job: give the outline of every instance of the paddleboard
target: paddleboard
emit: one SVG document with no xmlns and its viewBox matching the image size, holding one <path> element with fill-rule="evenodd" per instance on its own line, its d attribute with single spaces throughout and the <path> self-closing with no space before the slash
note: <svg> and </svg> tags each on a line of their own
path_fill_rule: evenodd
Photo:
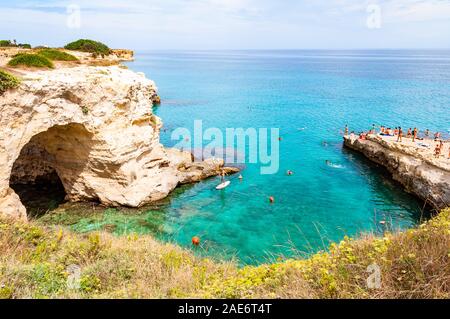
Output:
<svg viewBox="0 0 450 319">
<path fill-rule="evenodd" d="M 226 181 L 223 183 L 219 184 L 216 188 L 216 190 L 220 190 L 224 189 L 229 186 L 231 182 L 230 181 Z"/>
</svg>

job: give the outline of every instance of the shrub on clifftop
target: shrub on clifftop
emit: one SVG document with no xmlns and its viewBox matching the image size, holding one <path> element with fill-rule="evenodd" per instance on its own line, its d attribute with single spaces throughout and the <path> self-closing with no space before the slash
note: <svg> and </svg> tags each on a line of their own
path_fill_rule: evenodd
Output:
<svg viewBox="0 0 450 319">
<path fill-rule="evenodd" d="M 15 56 L 14 55 L 13 59 L 8 62 L 8 65 L 11 66 L 15 67 L 20 66 L 32 67 L 43 68 L 54 68 L 53 64 L 50 60 L 43 56 L 36 54 L 19 54 Z"/>
<path fill-rule="evenodd" d="M 63 48 L 70 50 L 86 52 L 103 55 L 109 55 L 111 51 L 109 47 L 104 44 L 103 43 L 87 39 L 81 39 L 74 42 L 68 44 Z"/>
<path fill-rule="evenodd" d="M 29 44 L 16 44 L 16 42 L 12 42 L 9 40 L 0 40 L 0 47 L 18 47 L 27 49 L 31 49 L 31 45 Z"/>
<path fill-rule="evenodd" d="M 11 89 L 17 87 L 20 83 L 20 82 L 17 78 L 10 74 L 1 70 L 0 71 L 0 95 L 1 95 L 9 89 Z"/>
<path fill-rule="evenodd" d="M 54 49 L 43 49 L 38 52 L 38 55 L 42 56 L 50 60 L 57 61 L 77 61 L 78 59 L 74 56 L 65 52 Z"/>
<path fill-rule="evenodd" d="M 0 47 L 9 47 L 13 46 L 13 43 L 9 40 L 0 40 Z"/>
</svg>

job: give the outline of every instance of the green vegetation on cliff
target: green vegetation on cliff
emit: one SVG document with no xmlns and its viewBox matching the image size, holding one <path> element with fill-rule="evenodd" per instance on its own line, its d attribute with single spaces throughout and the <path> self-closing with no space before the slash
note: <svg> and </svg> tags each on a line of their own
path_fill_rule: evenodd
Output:
<svg viewBox="0 0 450 319">
<path fill-rule="evenodd" d="M 44 49 L 39 51 L 38 50 L 38 55 L 42 56 L 50 60 L 55 61 L 77 61 L 78 59 L 74 56 L 65 52 L 55 49 Z"/>
<path fill-rule="evenodd" d="M 231 263 L 215 262 L 208 259 L 195 257 L 190 252 L 173 245 L 160 243 L 148 236 L 131 235 L 118 237 L 100 231 L 82 235 L 71 232 L 62 227 L 41 226 L 33 222 L 28 224 L 0 219 L 0 297 L 5 298 L 99 298 L 175 298 L 179 297 L 218 298 L 396 298 L 450 298 L 450 208 L 433 219 L 414 229 L 395 234 L 387 234 L 382 238 L 369 236 L 356 240 L 345 238 L 341 243 L 332 245 L 328 252 L 320 252 L 307 259 L 292 259 L 273 264 L 240 268 Z M 374 268 L 380 269 L 381 286 L 368 288 L 367 280 Z M 75 276 L 74 269 L 80 269 L 79 277 Z"/>
<path fill-rule="evenodd" d="M 16 43 L 9 40 L 0 40 L 0 47 L 18 47 L 27 49 L 31 49 L 31 45 L 29 44 L 16 44 Z"/>
<path fill-rule="evenodd" d="M 22 66 L 28 67 L 47 68 L 54 68 L 53 64 L 50 60 L 43 56 L 36 54 L 26 54 L 20 53 L 13 57 L 8 63 L 8 65 L 13 67 Z"/>
<path fill-rule="evenodd" d="M 0 95 L 1 95 L 9 89 L 15 88 L 15 87 L 19 86 L 20 82 L 21 81 L 12 75 L 4 71 L 0 70 Z"/>
<path fill-rule="evenodd" d="M 111 51 L 109 47 L 104 44 L 103 43 L 87 39 L 81 39 L 74 42 L 68 44 L 63 48 L 70 50 L 86 52 L 89 52 L 94 54 L 103 55 L 109 55 Z"/>
</svg>

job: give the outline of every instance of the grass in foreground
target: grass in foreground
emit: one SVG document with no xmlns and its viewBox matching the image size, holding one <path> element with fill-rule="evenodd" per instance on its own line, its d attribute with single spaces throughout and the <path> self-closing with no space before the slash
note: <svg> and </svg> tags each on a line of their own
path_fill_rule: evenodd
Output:
<svg viewBox="0 0 450 319">
<path fill-rule="evenodd" d="M 36 54 L 26 54 L 20 53 L 13 57 L 8 63 L 8 65 L 14 67 L 23 66 L 27 67 L 46 68 L 54 68 L 53 64 L 50 60 L 43 56 Z"/>
<path fill-rule="evenodd" d="M 89 52 L 94 54 L 103 55 L 109 55 L 111 51 L 109 47 L 104 44 L 103 43 L 87 39 L 81 39 L 68 44 L 64 47 L 64 48 L 68 50 L 80 51 L 85 52 Z"/>
<path fill-rule="evenodd" d="M 42 56 L 50 60 L 55 61 L 78 61 L 78 59 L 74 56 L 65 52 L 55 49 L 43 49 L 38 52 L 38 55 Z"/>
<path fill-rule="evenodd" d="M 179 297 L 222 298 L 391 298 L 450 298 L 450 209 L 446 209 L 435 218 L 415 229 L 396 234 L 387 234 L 382 238 L 368 237 L 357 240 L 347 238 L 340 243 L 331 246 L 329 252 L 323 252 L 303 260 L 289 260 L 271 265 L 251 266 L 240 269 L 231 263 L 221 263 L 195 257 L 189 252 L 173 245 L 160 243 L 148 236 L 135 235 L 116 237 L 106 233 L 75 234 L 63 228 L 39 226 L 33 223 L 26 224 L 0 220 L 0 298 L 101 298 L 175 298 Z M 381 271 L 381 289 L 368 289 L 366 282 L 368 277 L 367 266 L 377 264 Z M 81 267 L 79 289 L 68 289 L 67 282 L 71 277 L 70 272 L 71 264 Z"/>
<path fill-rule="evenodd" d="M 0 96 L 5 92 L 10 89 L 15 88 L 20 85 L 20 80 L 15 77 L 12 75 L 4 71 L 0 70 Z"/>
</svg>

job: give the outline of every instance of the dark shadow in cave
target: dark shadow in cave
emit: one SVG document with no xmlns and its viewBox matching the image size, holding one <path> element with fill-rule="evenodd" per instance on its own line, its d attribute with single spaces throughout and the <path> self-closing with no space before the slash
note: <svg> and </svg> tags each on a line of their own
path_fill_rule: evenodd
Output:
<svg viewBox="0 0 450 319">
<path fill-rule="evenodd" d="M 41 217 L 48 212 L 57 208 L 61 204 L 65 202 L 66 193 L 63 185 L 55 170 L 47 175 L 38 177 L 35 181 L 31 182 L 10 184 L 10 186 L 16 193 L 27 210 L 28 218 L 33 219 Z"/>
<path fill-rule="evenodd" d="M 55 159 L 45 148 L 40 141 L 40 134 L 34 137 L 23 147 L 19 156 L 16 160 L 13 166 L 10 178 L 10 186 L 16 193 L 27 210 L 27 214 L 29 218 L 39 218 L 47 212 L 58 207 L 64 200 L 66 193 L 63 185 L 54 167 Z"/>
<path fill-rule="evenodd" d="M 21 202 L 26 207 L 28 218 L 39 218 L 47 212 L 56 208 L 64 202 L 67 194 L 66 190 L 70 190 L 73 182 L 87 164 L 91 145 L 91 134 L 80 124 L 72 123 L 61 126 L 54 126 L 49 129 L 34 136 L 30 140 L 22 149 L 12 168 L 9 182 L 10 186 L 20 198 Z"/>
</svg>

